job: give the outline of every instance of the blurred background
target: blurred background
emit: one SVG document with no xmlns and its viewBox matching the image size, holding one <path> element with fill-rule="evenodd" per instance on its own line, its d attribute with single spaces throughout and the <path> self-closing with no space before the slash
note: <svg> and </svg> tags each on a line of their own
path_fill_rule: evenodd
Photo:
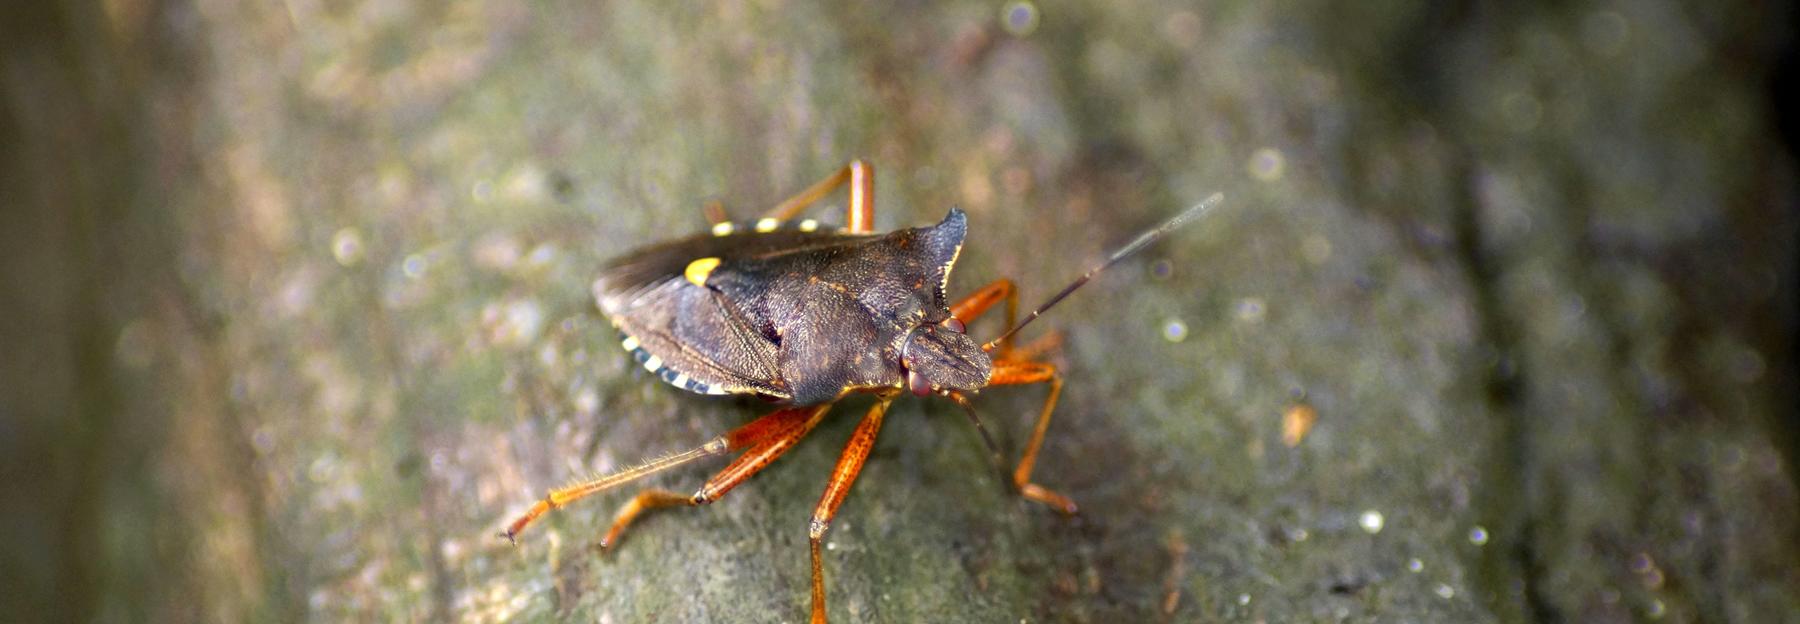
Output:
<svg viewBox="0 0 1800 624">
<path fill-rule="evenodd" d="M 701 230 L 706 201 L 748 218 L 858 157 L 876 165 L 879 229 L 934 223 L 953 204 L 971 215 L 955 292 L 1010 275 L 1035 304 L 1138 231 L 1218 190 L 1225 206 L 1098 279 L 1027 332 L 1062 331 L 1066 386 L 1036 478 L 1084 505 L 1067 519 L 1009 493 L 959 409 L 938 401 L 901 401 L 831 533 L 826 565 L 831 612 L 841 621 L 1211 621 L 1794 622 L 1800 611 L 1800 535 L 1795 485 L 1796 180 L 1791 147 L 1792 7 L 1766 2 L 1152 2 L 742 3 L 107 0 L 8 3 L 0 12 L 0 345 L 0 610 L 6 620 L 208 621 L 380 620 L 800 621 L 808 599 L 806 520 L 865 399 L 850 401 L 788 457 L 711 507 L 647 516 L 613 553 L 594 548 L 624 491 L 553 514 L 510 548 L 494 532 L 551 486 L 699 443 L 768 409 L 755 401 L 694 397 L 657 382 L 627 359 L 587 292 L 601 263 L 640 244 Z M 1043 389 L 983 392 L 977 407 L 1016 457 Z M 674 470 L 647 483 L 689 491 L 716 465 Z M 840 223 L 841 194 L 811 214 Z"/>
</svg>

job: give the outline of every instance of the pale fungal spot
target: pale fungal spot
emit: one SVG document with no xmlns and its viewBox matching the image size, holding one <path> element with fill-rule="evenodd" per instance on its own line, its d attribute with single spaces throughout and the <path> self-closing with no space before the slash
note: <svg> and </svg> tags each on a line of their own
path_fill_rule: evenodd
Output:
<svg viewBox="0 0 1800 624">
<path fill-rule="evenodd" d="M 340 265 L 347 267 L 357 264 L 363 256 L 363 247 L 359 231 L 351 226 L 339 230 L 334 234 L 332 242 L 332 252 L 335 259 Z"/>
<path fill-rule="evenodd" d="M 520 241 L 510 236 L 499 234 L 495 234 L 484 237 L 476 243 L 471 254 L 472 259 L 477 266 L 497 272 L 509 270 L 517 264 L 523 255 Z"/>
<path fill-rule="evenodd" d="M 1415 558 L 1408 561 L 1408 570 L 1415 573 L 1423 572 L 1424 566 L 1422 560 Z"/>
<path fill-rule="evenodd" d="M 274 449 L 276 441 L 274 433 L 266 426 L 255 429 L 251 436 L 252 447 L 260 454 L 268 454 Z"/>
<path fill-rule="evenodd" d="M 711 231 L 714 236 L 725 236 L 731 234 L 734 230 L 734 225 L 729 222 L 721 222 L 712 226 Z"/>
<path fill-rule="evenodd" d="M 1032 33 L 1039 23 L 1039 13 L 1037 8 L 1033 3 L 1022 0 L 1016 0 L 1005 5 L 1002 12 L 1002 27 L 1010 34 L 1016 37 L 1024 37 Z"/>
<path fill-rule="evenodd" d="M 762 233 L 774 231 L 779 226 L 780 222 L 773 218 L 764 218 L 757 221 L 754 226 L 755 231 Z"/>
<path fill-rule="evenodd" d="M 1646 615 L 1652 619 L 1661 619 L 1666 613 L 1666 605 L 1659 599 L 1652 599 L 1646 609 Z"/>
<path fill-rule="evenodd" d="M 819 223 L 813 219 L 806 219 L 801 221 L 798 225 L 799 230 L 806 232 L 812 232 L 818 230 Z"/>
<path fill-rule="evenodd" d="M 1446 584 L 1439 584 L 1434 592 L 1440 597 L 1447 600 L 1453 598 L 1455 595 L 1455 589 Z"/>
<path fill-rule="evenodd" d="M 1653 590 L 1661 588 L 1666 580 L 1665 575 L 1652 557 L 1647 553 L 1638 553 L 1632 560 L 1630 564 L 1631 570 L 1639 575 L 1642 582 L 1646 587 Z"/>
<path fill-rule="evenodd" d="M 1489 539 L 1489 535 L 1484 527 L 1477 525 L 1470 530 L 1468 538 L 1471 543 L 1478 546 L 1485 545 Z"/>
<path fill-rule="evenodd" d="M 1166 279 L 1172 276 L 1173 272 L 1173 263 L 1166 259 L 1160 259 L 1152 263 L 1151 268 L 1151 272 L 1154 277 L 1158 279 Z"/>
<path fill-rule="evenodd" d="M 654 355 L 650 355 L 643 363 L 643 367 L 650 372 L 655 373 L 661 369 L 663 363 L 661 359 Z"/>
<path fill-rule="evenodd" d="M 1279 180 L 1285 173 L 1285 157 L 1280 151 L 1273 148 L 1263 148 L 1254 152 L 1246 166 L 1249 174 L 1254 178 L 1263 182 L 1271 182 Z"/>
<path fill-rule="evenodd" d="M 1385 521 L 1383 516 L 1378 510 L 1366 510 L 1361 515 L 1359 519 L 1359 524 L 1364 531 L 1370 534 L 1377 534 L 1383 529 Z"/>
<path fill-rule="evenodd" d="M 517 300 L 504 303 L 499 310 L 498 321 L 493 330 L 492 337 L 495 344 L 514 347 L 527 345 L 539 335 L 544 323 L 544 313 L 536 303 L 530 300 Z"/>
<path fill-rule="evenodd" d="M 402 263 L 402 271 L 405 276 L 410 279 L 417 279 L 423 276 L 426 268 L 427 262 L 424 256 L 420 254 L 412 254 L 405 257 Z"/>
<path fill-rule="evenodd" d="M 555 260 L 557 249 L 555 245 L 548 243 L 544 243 L 536 246 L 527 254 L 526 260 L 532 267 L 543 267 L 548 265 Z"/>
<path fill-rule="evenodd" d="M 1260 322 L 1266 314 L 1264 302 L 1260 297 L 1247 297 L 1237 302 L 1235 312 L 1238 320 L 1251 323 Z"/>
<path fill-rule="evenodd" d="M 308 478 L 315 483 L 323 483 L 332 478 L 336 468 L 336 461 L 334 456 L 328 452 L 314 459 L 308 466 Z"/>
<path fill-rule="evenodd" d="M 1250 604 L 1251 600 L 1251 596 L 1248 593 L 1238 594 L 1237 601 L 1240 606 L 1244 606 Z"/>
<path fill-rule="evenodd" d="M 1188 329 L 1184 322 L 1178 319 L 1170 319 L 1165 324 L 1163 330 L 1163 337 L 1168 341 L 1172 343 L 1178 343 L 1184 341 L 1188 334 Z"/>
</svg>

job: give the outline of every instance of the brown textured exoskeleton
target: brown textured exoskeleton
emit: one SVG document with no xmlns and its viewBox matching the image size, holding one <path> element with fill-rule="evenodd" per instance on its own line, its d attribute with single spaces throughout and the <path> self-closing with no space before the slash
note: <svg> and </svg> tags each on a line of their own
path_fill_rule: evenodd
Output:
<svg viewBox="0 0 1800 624">
<path fill-rule="evenodd" d="M 937 225 L 873 234 L 873 170 L 856 160 L 753 222 L 730 222 L 719 209 L 709 210 L 710 232 L 630 252 L 607 266 L 593 286 L 597 304 L 619 330 L 623 347 L 654 376 L 679 388 L 703 394 L 754 394 L 788 405 L 694 448 L 615 473 L 550 491 L 502 533 L 510 541 L 542 514 L 587 496 L 696 459 L 743 451 L 691 495 L 649 488 L 623 505 L 600 545 L 611 546 L 638 515 L 652 508 L 709 504 L 772 463 L 815 427 L 835 402 L 852 393 L 874 393 L 878 400 L 854 431 L 811 518 L 812 622 L 826 621 L 821 552 L 822 539 L 871 450 L 890 402 L 902 393 L 945 396 L 968 408 L 966 395 L 990 386 L 1048 383 L 1049 393 L 1011 479 L 1022 495 L 1069 515 L 1077 511 L 1074 501 L 1031 480 L 1033 467 L 1063 383 L 1055 367 L 1036 358 L 1049 342 L 1015 348 L 1017 297 L 1012 281 L 1000 279 L 953 303 L 944 292 L 967 231 L 967 217 L 954 207 Z M 1108 266 L 1217 204 L 1215 195 L 1124 246 L 1030 314 L 1027 323 Z M 802 209 L 848 183 L 848 227 L 828 230 L 812 219 L 792 220 Z M 965 324 L 1004 301 L 1007 332 L 981 344 L 965 335 Z"/>
</svg>

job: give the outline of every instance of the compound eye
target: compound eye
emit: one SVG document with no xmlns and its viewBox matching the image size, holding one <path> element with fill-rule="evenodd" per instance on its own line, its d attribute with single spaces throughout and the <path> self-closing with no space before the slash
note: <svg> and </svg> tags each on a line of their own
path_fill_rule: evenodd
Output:
<svg viewBox="0 0 1800 624">
<path fill-rule="evenodd" d="M 954 317 L 951 317 L 940 323 L 941 326 L 953 332 L 960 334 L 964 334 L 966 329 L 963 322 Z"/>
<path fill-rule="evenodd" d="M 929 381 L 922 375 L 915 371 L 909 370 L 907 374 L 907 382 L 910 390 L 914 395 L 922 397 L 930 395 L 932 390 Z"/>
</svg>

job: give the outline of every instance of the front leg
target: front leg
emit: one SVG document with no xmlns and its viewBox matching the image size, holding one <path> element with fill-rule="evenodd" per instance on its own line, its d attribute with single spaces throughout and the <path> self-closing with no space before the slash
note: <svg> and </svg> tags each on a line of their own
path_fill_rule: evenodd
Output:
<svg viewBox="0 0 1800 624">
<path fill-rule="evenodd" d="M 952 316 L 965 323 L 972 322 L 998 303 L 1005 302 L 1003 332 L 1010 332 L 1017 319 L 1018 297 L 1016 286 L 1010 279 L 1000 278 L 986 285 L 953 304 L 950 308 Z M 1008 335 L 994 346 L 995 359 L 1035 360 L 1061 346 L 1062 333 L 1054 330 L 1023 346 L 1016 346 L 1013 336 Z"/>
<path fill-rule="evenodd" d="M 1018 301 L 1017 287 L 1010 279 L 1000 278 L 968 295 L 951 306 L 952 316 L 966 323 L 971 322 L 982 315 L 997 302 L 1005 301 L 1005 312 L 1003 332 L 1010 331 L 1016 320 Z M 1009 338 L 999 344 L 998 356 L 1005 358 L 1011 349 L 1013 341 Z"/>
</svg>

